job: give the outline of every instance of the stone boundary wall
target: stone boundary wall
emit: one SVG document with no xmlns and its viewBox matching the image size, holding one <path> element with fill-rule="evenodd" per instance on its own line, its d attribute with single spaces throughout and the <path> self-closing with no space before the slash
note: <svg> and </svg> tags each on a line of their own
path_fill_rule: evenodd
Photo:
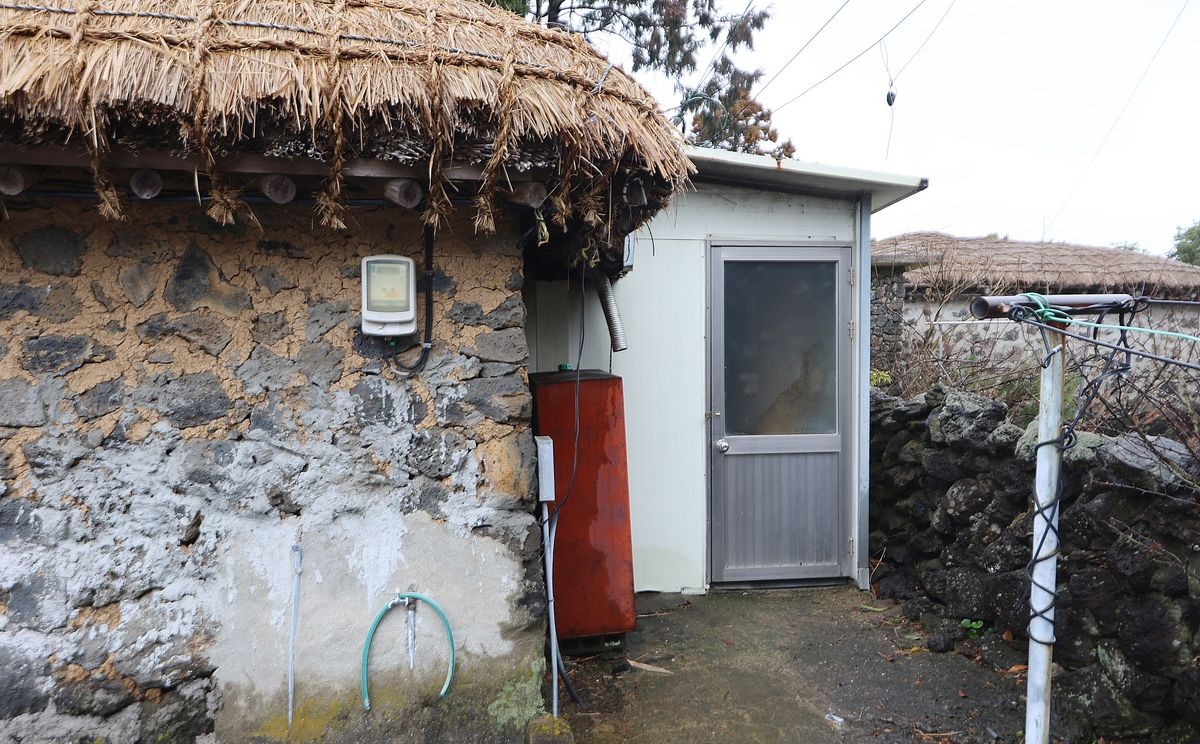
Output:
<svg viewBox="0 0 1200 744">
<path fill-rule="evenodd" d="M 986 377 L 991 384 L 1004 371 L 1032 379 L 1036 370 L 1036 356 L 1042 345 L 1036 330 L 1007 321 L 977 322 L 969 310 L 974 294 L 958 294 L 943 298 L 934 290 L 917 290 L 905 282 L 903 275 L 876 268 L 873 275 L 871 314 L 871 342 L 872 366 L 890 373 L 894 380 L 917 380 L 922 387 L 936 381 L 968 388 L 975 377 Z M 1134 326 L 1168 330 L 1200 336 L 1200 308 L 1165 305 L 1152 307 L 1136 316 Z M 1157 354 L 1187 361 L 1198 362 L 1195 344 L 1182 340 L 1134 333 L 1129 336 L 1139 347 Z M 1134 360 L 1135 369 L 1155 370 L 1155 365 L 1142 360 Z M 1100 338 L 1117 343 L 1118 333 L 1104 330 Z M 1117 323 L 1117 317 L 1110 314 L 1104 322 Z M 1075 333 L 1088 333 L 1088 329 L 1074 328 Z"/>
<path fill-rule="evenodd" d="M 1166 459 L 1153 455 L 1146 440 L 1130 435 L 1113 440 L 1083 432 L 1065 457 L 1055 634 L 1054 733 L 1062 742 L 1091 742 L 1101 736 L 1159 743 L 1200 742 L 1200 687 L 1200 503 L 1195 490 L 1174 469 L 1197 473 L 1196 464 L 1181 445 L 1166 439 L 1149 440 Z M 1005 405 L 980 396 L 938 388 L 906 401 L 873 391 L 871 406 L 871 551 L 880 562 L 871 577 L 878 596 L 905 601 L 904 615 L 924 623 L 930 651 L 961 651 L 1001 670 L 1025 663 L 1028 618 L 1026 566 L 1031 554 L 1031 503 L 1037 423 L 1024 430 L 1008 422 Z M 961 621 L 983 621 L 983 638 L 969 639 Z"/>
<path fill-rule="evenodd" d="M 356 208 L 347 231 L 315 229 L 308 206 L 253 205 L 257 224 L 218 227 L 196 203 L 130 203 L 128 223 L 103 221 L 88 200 L 25 200 L 9 200 L 0 230 L 0 742 L 387 741 L 521 741 L 525 722 L 542 709 L 544 598 L 533 499 L 534 464 L 517 220 L 506 216 L 494 237 L 475 236 L 468 217 L 454 217 L 439 233 L 435 250 L 435 345 L 424 372 L 401 378 L 384 363 L 391 349 L 359 334 L 360 258 L 394 252 L 423 260 L 419 215 L 399 208 Z M 363 641 L 373 616 L 395 592 L 414 589 L 439 600 L 453 623 L 459 666 L 450 696 L 438 698 L 448 653 L 441 623 L 423 607 L 418 616 L 417 669 L 409 672 L 403 610 L 390 613 L 371 648 L 373 711 L 363 713 L 358 680 Z M 297 652 L 296 719 L 289 734 L 286 717 L 287 641 L 290 628 L 293 543 L 303 547 Z"/>
</svg>

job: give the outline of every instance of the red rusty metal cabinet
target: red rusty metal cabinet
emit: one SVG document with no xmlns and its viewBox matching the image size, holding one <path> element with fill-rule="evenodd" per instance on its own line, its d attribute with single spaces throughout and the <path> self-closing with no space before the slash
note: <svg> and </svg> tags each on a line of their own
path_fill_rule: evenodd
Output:
<svg viewBox="0 0 1200 744">
<path fill-rule="evenodd" d="M 633 632 L 636 628 L 622 379 L 596 370 L 579 371 L 579 434 L 576 478 L 568 500 L 559 513 L 554 560 L 554 585 L 557 633 L 563 639 Z M 533 395 L 533 433 L 554 439 L 555 506 L 561 503 L 571 482 L 575 423 L 575 372 L 531 373 L 530 382 Z"/>
</svg>

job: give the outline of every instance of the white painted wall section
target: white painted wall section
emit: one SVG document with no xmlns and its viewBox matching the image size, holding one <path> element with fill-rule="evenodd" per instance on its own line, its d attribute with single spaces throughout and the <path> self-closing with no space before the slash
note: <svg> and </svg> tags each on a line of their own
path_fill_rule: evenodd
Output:
<svg viewBox="0 0 1200 744">
<path fill-rule="evenodd" d="M 614 284 L 629 343 L 629 350 L 612 355 L 612 371 L 624 379 L 635 590 L 702 592 L 708 587 L 708 469 L 707 292 L 706 253 L 709 240 L 781 242 L 818 240 L 855 241 L 854 202 L 702 183 L 675 198 L 674 205 L 637 234 L 634 271 Z M 579 339 L 579 280 L 536 283 L 536 324 L 530 346 L 537 349 L 536 371 L 550 371 L 563 361 L 576 362 Z M 583 368 L 609 369 L 609 339 L 596 295 L 588 290 Z"/>
</svg>

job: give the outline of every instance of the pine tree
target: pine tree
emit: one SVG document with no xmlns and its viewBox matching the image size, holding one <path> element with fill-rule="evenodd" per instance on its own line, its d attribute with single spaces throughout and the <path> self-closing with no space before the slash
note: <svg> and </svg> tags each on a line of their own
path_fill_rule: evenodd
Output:
<svg viewBox="0 0 1200 744">
<path fill-rule="evenodd" d="M 770 153 L 778 157 L 790 157 L 795 151 L 790 141 L 777 145 L 778 134 L 770 125 L 771 113 L 753 98 L 752 89 L 763 73 L 738 69 L 731 56 L 740 49 L 753 49 L 754 34 L 763 28 L 771 14 L 748 3 L 738 12 L 728 13 L 719 8 L 717 0 L 489 0 L 493 4 L 526 16 L 536 22 L 594 39 L 606 34 L 622 38 L 632 47 L 631 72 L 658 71 L 677 81 L 677 88 L 681 97 L 677 118 L 682 126 L 690 115 L 691 131 L 686 134 L 694 144 L 742 152 Z M 701 71 L 702 81 L 695 87 L 682 85 L 682 77 L 699 70 L 700 56 L 710 45 L 717 49 L 716 59 Z"/>
</svg>

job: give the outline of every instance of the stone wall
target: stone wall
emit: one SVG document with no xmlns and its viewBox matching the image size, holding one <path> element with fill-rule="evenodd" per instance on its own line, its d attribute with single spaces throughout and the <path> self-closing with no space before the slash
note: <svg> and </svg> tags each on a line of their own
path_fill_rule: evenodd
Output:
<svg viewBox="0 0 1200 744">
<path fill-rule="evenodd" d="M 889 372 L 895 383 L 889 392 L 902 395 L 920 391 L 937 382 L 964 389 L 983 391 L 1002 388 L 1010 403 L 1024 402 L 1030 387 L 1036 385 L 1036 360 L 1044 353 L 1038 331 L 1007 320 L 977 321 L 969 309 L 978 292 L 959 293 L 959 289 L 914 288 L 896 266 L 873 266 L 871 317 L 871 367 Z M 1127 320 L 1135 326 L 1200 335 L 1200 312 L 1190 306 L 1155 305 Z M 1134 333 L 1129 336 L 1149 352 L 1195 363 L 1200 357 L 1195 345 L 1186 340 Z M 1139 374 L 1154 375 L 1158 373 L 1156 364 L 1135 358 L 1134 365 Z M 1100 339 L 1114 343 L 1120 341 L 1117 331 L 1101 331 Z M 1116 325 L 1119 317 L 1109 314 L 1103 322 Z M 998 289 L 997 294 L 1012 294 L 1018 290 Z M 1074 332 L 1091 332 L 1083 328 L 1074 328 Z"/>
<path fill-rule="evenodd" d="M 1163 457 L 1155 456 L 1145 440 L 1131 435 L 1113 440 L 1083 432 L 1065 455 L 1054 660 L 1061 668 L 1054 680 L 1054 728 L 1062 742 L 1090 742 L 1099 736 L 1168 742 L 1200 741 L 1200 692 L 1200 507 L 1195 490 L 1177 474 L 1197 469 L 1184 447 L 1164 438 L 1149 440 Z M 883 560 L 871 577 L 879 596 L 905 600 L 904 614 L 923 622 L 931 651 L 957 650 L 1003 670 L 1025 662 L 1028 616 L 1026 566 L 1031 554 L 1032 517 L 1030 511 L 1036 443 L 1036 421 L 1024 430 L 1009 423 L 1004 405 L 976 395 L 936 388 L 907 402 L 874 393 L 871 408 L 872 553 Z M 962 620 L 982 621 L 982 638 L 971 640 Z"/>
<path fill-rule="evenodd" d="M 101 221 L 88 200 L 7 202 L 0 240 L 0 742 L 267 741 L 517 741 L 527 719 L 542 707 L 544 608 L 532 498 L 534 466 L 516 219 L 501 223 L 496 237 L 475 237 L 468 218 L 457 218 L 439 232 L 436 248 L 434 348 L 424 372 L 400 379 L 385 362 L 390 348 L 359 335 L 360 257 L 386 252 L 422 257 L 419 216 L 395 207 L 356 209 L 346 231 L 314 229 L 309 206 L 253 205 L 258 225 L 216 226 L 197 204 L 132 203 L 127 223 Z M 448 653 L 442 624 L 424 606 L 418 613 L 416 671 L 408 671 L 404 611 L 392 611 L 378 631 L 371 658 L 373 711 L 362 711 L 358 677 L 365 634 L 375 614 L 397 590 L 428 593 L 446 609 L 458 650 L 457 677 L 447 698 L 438 697 Z M 296 718 L 288 735 L 286 689 L 294 543 L 303 549 L 296 662 Z"/>
</svg>

